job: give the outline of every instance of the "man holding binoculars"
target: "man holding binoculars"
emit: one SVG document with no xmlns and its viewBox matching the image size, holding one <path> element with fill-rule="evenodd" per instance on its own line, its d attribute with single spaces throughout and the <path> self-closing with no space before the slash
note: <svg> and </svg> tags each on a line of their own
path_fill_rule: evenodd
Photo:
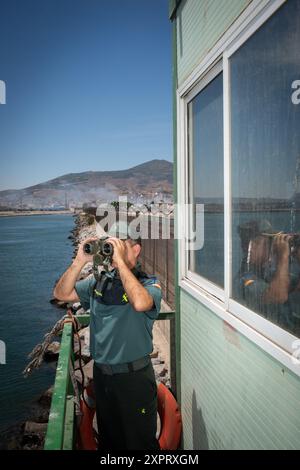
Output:
<svg viewBox="0 0 300 470">
<path fill-rule="evenodd" d="M 150 355 L 153 349 L 152 338 L 152 330 L 153 324 L 159 313 L 161 300 L 161 288 L 155 276 L 149 276 L 140 270 L 138 259 L 141 249 L 141 240 L 129 237 L 129 226 L 124 227 L 118 226 L 119 238 L 113 237 L 105 239 L 106 250 L 111 252 L 111 270 L 102 271 L 100 275 L 91 276 L 81 281 L 77 281 L 79 274 L 86 263 L 94 260 L 96 254 L 87 254 L 87 243 L 90 247 L 97 246 L 96 238 L 89 239 L 80 244 L 75 260 L 58 282 L 54 290 L 54 296 L 60 300 L 71 302 L 80 302 L 85 309 L 90 309 L 90 348 L 94 363 L 94 383 L 99 437 L 101 450 L 159 450 L 159 445 L 156 438 L 157 416 L 157 387 Z M 109 251 L 107 244 L 113 248 Z"/>
</svg>

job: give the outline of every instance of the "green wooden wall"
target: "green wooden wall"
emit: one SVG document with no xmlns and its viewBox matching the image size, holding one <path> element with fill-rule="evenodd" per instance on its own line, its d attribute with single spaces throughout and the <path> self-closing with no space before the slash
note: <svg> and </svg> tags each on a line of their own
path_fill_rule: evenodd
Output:
<svg viewBox="0 0 300 470">
<path fill-rule="evenodd" d="M 180 399 L 183 418 L 183 449 L 300 449 L 300 379 L 295 375 L 241 334 L 233 330 L 216 315 L 180 288 L 178 297 L 177 316 L 180 328 L 177 329 L 177 336 L 180 340 L 178 363 L 178 374 L 181 390 L 177 393 Z M 175 37 L 173 66 L 174 100 L 176 90 L 202 60 L 228 28 L 252 0 L 182 0 L 178 6 L 173 24 Z M 176 142 L 176 110 L 174 106 L 174 141 Z M 174 162 L 177 169 L 177 149 L 175 144 L 174 151 Z M 170 13 L 176 5 L 175 0 L 171 0 Z"/>
<path fill-rule="evenodd" d="M 241 334 L 232 329 L 217 316 L 194 299 L 188 294 L 181 290 L 181 400 L 184 428 L 184 449 L 300 449 L 300 382 L 299 378 Z"/>
<path fill-rule="evenodd" d="M 179 86 L 183 82 L 192 71 L 203 59 L 212 47 L 216 43 L 237 17 L 252 0 L 183 0 L 178 7 L 176 20 L 177 32 L 177 56 L 178 80 Z"/>
</svg>

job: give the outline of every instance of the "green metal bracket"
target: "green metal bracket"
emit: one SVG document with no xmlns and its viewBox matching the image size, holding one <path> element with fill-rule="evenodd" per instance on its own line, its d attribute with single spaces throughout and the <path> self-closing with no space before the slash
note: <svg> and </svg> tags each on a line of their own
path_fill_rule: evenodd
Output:
<svg viewBox="0 0 300 470">
<path fill-rule="evenodd" d="M 171 311 L 167 312 L 160 312 L 159 315 L 156 320 L 170 320 L 174 319 L 175 315 L 175 311 Z"/>
<path fill-rule="evenodd" d="M 88 326 L 90 322 L 90 315 L 88 314 L 84 314 L 80 315 L 76 315 L 75 318 L 78 319 L 79 323 L 83 326 Z"/>
</svg>

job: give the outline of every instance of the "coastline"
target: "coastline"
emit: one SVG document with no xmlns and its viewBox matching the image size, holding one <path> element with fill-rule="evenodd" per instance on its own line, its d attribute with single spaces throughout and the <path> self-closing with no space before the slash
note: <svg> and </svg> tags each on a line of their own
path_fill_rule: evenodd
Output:
<svg viewBox="0 0 300 470">
<path fill-rule="evenodd" d="M 44 211 L 40 211 L 36 210 L 38 211 L 0 211 L 0 217 L 7 217 L 24 216 L 28 216 L 47 215 L 76 215 L 76 213 L 72 211 L 68 210 L 52 211 Z"/>
</svg>

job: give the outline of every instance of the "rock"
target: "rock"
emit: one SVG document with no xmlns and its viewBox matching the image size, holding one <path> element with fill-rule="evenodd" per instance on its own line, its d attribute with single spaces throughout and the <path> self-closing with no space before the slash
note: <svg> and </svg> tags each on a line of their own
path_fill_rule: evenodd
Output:
<svg viewBox="0 0 300 470">
<path fill-rule="evenodd" d="M 81 347 L 81 355 L 82 359 L 86 362 L 90 360 L 91 357 L 89 344 L 82 344 Z"/>
<path fill-rule="evenodd" d="M 158 381 L 162 383 L 168 388 L 170 388 L 170 381 L 167 375 L 163 377 L 159 377 Z"/>
<path fill-rule="evenodd" d="M 158 365 L 154 365 L 154 370 L 156 379 L 157 378 L 164 377 L 166 375 L 167 371 L 164 364 L 160 364 Z"/>
<path fill-rule="evenodd" d="M 72 307 L 73 311 L 76 311 L 81 308 L 81 304 L 80 302 L 76 302 L 72 304 Z"/>
<path fill-rule="evenodd" d="M 44 359 L 47 361 L 57 360 L 59 353 L 60 347 L 60 343 L 57 341 L 53 341 L 48 347 L 44 354 Z"/>
<path fill-rule="evenodd" d="M 44 441 L 47 429 L 48 424 L 48 420 L 49 410 L 44 409 L 39 405 L 39 409 L 43 410 L 43 416 L 39 415 L 37 418 L 38 413 L 37 413 L 24 423 L 22 427 L 23 428 L 22 437 L 22 448 L 30 450 L 43 449 Z M 45 393 L 50 394 L 50 389 Z"/>
<path fill-rule="evenodd" d="M 79 308 L 76 312 L 76 315 L 83 315 L 85 313 L 85 309 L 83 307 Z"/>
<path fill-rule="evenodd" d="M 30 435 L 35 434 L 43 436 L 45 436 L 47 429 L 47 423 L 39 423 L 28 421 L 26 421 L 24 429 L 24 435 Z"/>
<path fill-rule="evenodd" d="M 158 358 L 154 358 L 153 360 L 152 358 L 152 364 L 154 365 L 158 365 L 164 363 L 164 361 Z"/>
<path fill-rule="evenodd" d="M 2 431 L 0 437 L 0 450 L 21 450 L 22 448 L 23 430 L 24 425 L 21 423 L 14 425 Z"/>
<path fill-rule="evenodd" d="M 84 340 L 84 341 L 89 343 L 90 334 L 90 330 L 88 325 L 87 327 L 82 328 L 79 332 L 79 335 L 80 339 Z"/>
<path fill-rule="evenodd" d="M 40 397 L 38 400 L 38 403 L 43 406 L 50 407 L 53 393 L 54 387 L 53 385 L 47 389 Z"/>
<path fill-rule="evenodd" d="M 92 381 L 93 377 L 93 366 L 94 362 L 95 361 L 91 360 L 83 367 L 84 379 L 84 385 L 85 387 Z M 75 372 L 75 376 L 77 380 L 81 385 L 82 383 L 82 375 L 80 370 L 76 370 Z"/>
<path fill-rule="evenodd" d="M 90 330 L 89 326 L 80 330 L 79 335 L 81 342 L 81 355 L 82 359 L 86 362 L 90 360 Z"/>
<path fill-rule="evenodd" d="M 151 358 L 157 358 L 158 356 L 158 351 L 156 350 L 154 350 L 150 355 Z"/>
</svg>

